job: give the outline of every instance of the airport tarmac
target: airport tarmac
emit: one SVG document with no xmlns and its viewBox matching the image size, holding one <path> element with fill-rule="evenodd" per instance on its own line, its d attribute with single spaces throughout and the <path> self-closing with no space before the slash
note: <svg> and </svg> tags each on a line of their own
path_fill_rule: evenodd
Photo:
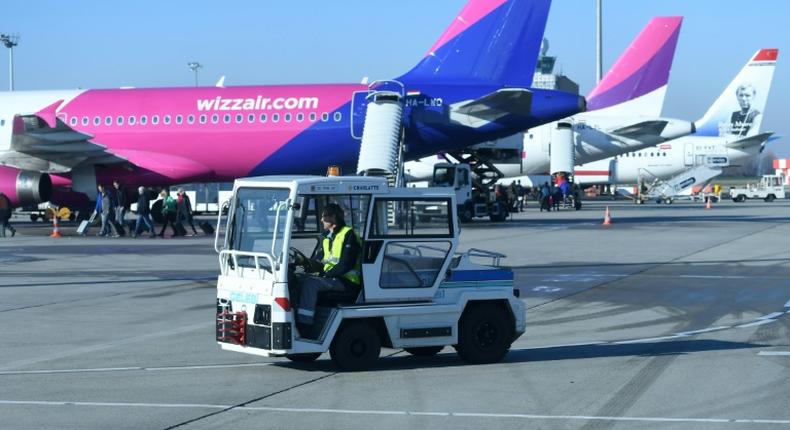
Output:
<svg viewBox="0 0 790 430">
<path fill-rule="evenodd" d="M 74 236 L 74 226 L 63 226 L 64 238 L 51 239 L 45 226 L 19 223 L 17 237 L 0 239 L 0 428 L 18 429 L 37 428 L 270 428 L 274 429 L 531 428 L 569 429 L 648 428 L 790 428 L 790 294 L 790 201 L 721 203 L 706 211 L 701 203 L 636 206 L 626 201 L 587 201 L 584 210 L 539 213 L 533 204 L 509 222 L 464 225 L 460 248 L 481 248 L 505 253 L 528 308 L 527 330 L 501 364 L 466 366 L 449 347 L 436 357 L 418 359 L 400 350 L 384 350 L 376 370 L 338 374 L 326 355 L 308 366 L 221 351 L 214 341 L 215 281 L 218 266 L 212 238 L 147 239 L 110 239 Z M 614 225 L 601 226 L 605 204 L 611 206 Z"/>
</svg>

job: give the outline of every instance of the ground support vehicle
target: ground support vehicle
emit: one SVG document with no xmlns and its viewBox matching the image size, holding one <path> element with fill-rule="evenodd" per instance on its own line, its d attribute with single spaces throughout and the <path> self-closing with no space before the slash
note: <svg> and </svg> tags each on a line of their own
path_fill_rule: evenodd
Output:
<svg viewBox="0 0 790 430">
<path fill-rule="evenodd" d="M 744 202 L 748 199 L 762 199 L 767 202 L 771 202 L 778 198 L 786 198 L 788 191 L 788 186 L 786 185 L 786 178 L 782 175 L 764 175 L 756 186 L 750 185 L 744 187 L 730 188 L 729 194 L 734 202 Z"/>
<path fill-rule="evenodd" d="M 216 233 L 215 243 L 220 265 L 216 306 L 216 338 L 222 349 L 263 356 L 283 356 L 296 361 L 309 361 L 328 351 L 337 366 L 345 370 L 364 369 L 374 365 L 382 347 L 401 348 L 415 355 L 434 355 L 446 346 L 453 345 L 462 358 L 471 363 L 487 363 L 502 360 L 511 345 L 525 330 L 525 307 L 514 288 L 512 271 L 498 266 L 504 255 L 478 250 L 457 254 L 459 235 L 454 192 L 446 188 L 390 188 L 385 178 L 365 177 L 260 177 L 236 180 L 230 203 L 225 238 Z M 299 315 L 290 297 L 304 275 L 306 255 L 315 255 L 321 230 L 320 214 L 327 203 L 337 203 L 344 209 L 346 223 L 360 236 L 362 248 L 362 291 L 347 294 L 329 293 L 319 296 L 312 333 L 299 333 L 295 321 Z M 416 207 L 427 204 L 444 206 L 442 213 L 426 220 L 416 216 Z M 492 264 L 483 266 L 481 259 Z"/>
<path fill-rule="evenodd" d="M 474 219 L 488 217 L 492 221 L 498 222 L 506 220 L 509 212 L 507 202 L 503 200 L 503 196 L 497 196 L 495 191 L 496 181 L 503 176 L 487 169 L 491 174 L 482 173 L 484 162 L 476 169 L 472 169 L 471 165 L 466 162 L 454 163 L 439 163 L 434 166 L 433 177 L 429 183 L 429 187 L 451 187 L 456 195 L 457 213 L 461 222 L 470 222 Z M 426 208 L 426 213 L 430 214 L 430 210 L 435 208 Z M 490 169 L 496 169 L 493 165 L 489 165 Z"/>
</svg>

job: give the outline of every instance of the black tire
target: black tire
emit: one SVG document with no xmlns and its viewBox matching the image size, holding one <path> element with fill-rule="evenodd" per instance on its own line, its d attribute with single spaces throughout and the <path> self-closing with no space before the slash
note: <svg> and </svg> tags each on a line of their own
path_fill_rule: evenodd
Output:
<svg viewBox="0 0 790 430">
<path fill-rule="evenodd" d="M 378 359 L 381 348 L 381 340 L 375 327 L 370 323 L 366 321 L 350 321 L 343 324 L 334 339 L 330 348 L 331 359 L 336 366 L 342 370 L 347 371 L 355 371 L 368 369 L 372 367 Z"/>
<path fill-rule="evenodd" d="M 765 202 L 769 202 L 769 203 L 774 201 L 776 197 L 772 194 L 768 195 L 767 195 L 764 200 Z"/>
<path fill-rule="evenodd" d="M 33 222 L 37 222 L 38 220 L 38 215 L 32 214 L 30 216 L 30 220 Z"/>
<path fill-rule="evenodd" d="M 477 305 L 473 305 L 465 311 L 459 325 L 459 338 L 456 350 L 462 359 L 473 364 L 495 363 L 501 361 L 509 350 L 513 335 L 513 328 L 507 311 L 500 306 L 493 304 L 488 303 Z"/>
<path fill-rule="evenodd" d="M 405 351 L 412 355 L 417 356 L 424 357 L 433 356 L 439 353 L 444 347 L 442 346 L 426 346 L 424 347 L 418 347 L 404 348 Z"/>
<path fill-rule="evenodd" d="M 746 196 L 744 195 L 738 195 L 736 199 L 736 202 L 745 202 L 746 200 Z"/>
<path fill-rule="evenodd" d="M 494 215 L 493 212 L 490 216 L 490 220 L 493 222 L 502 222 L 506 220 L 508 215 L 507 208 L 502 204 L 497 202 L 495 204 L 498 209 L 498 215 Z"/>
<path fill-rule="evenodd" d="M 460 207 L 458 214 L 460 222 L 464 223 L 468 223 L 473 221 L 474 217 L 474 212 L 472 206 L 467 204 Z"/>
<path fill-rule="evenodd" d="M 293 362 L 302 363 L 308 362 L 312 362 L 316 360 L 320 357 L 321 353 L 304 353 L 300 354 L 286 354 L 286 358 Z"/>
</svg>

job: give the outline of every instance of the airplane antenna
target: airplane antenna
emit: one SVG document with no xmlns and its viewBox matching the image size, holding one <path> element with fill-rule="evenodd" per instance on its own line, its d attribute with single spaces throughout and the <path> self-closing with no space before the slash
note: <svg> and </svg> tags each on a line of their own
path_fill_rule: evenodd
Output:
<svg viewBox="0 0 790 430">
<path fill-rule="evenodd" d="M 194 72 L 195 76 L 195 85 L 197 88 L 198 84 L 198 70 L 203 67 L 199 62 L 195 61 L 196 62 L 191 62 L 187 63 L 188 67 Z"/>
<path fill-rule="evenodd" d="M 14 92 L 14 73 L 13 52 L 13 48 L 17 46 L 19 39 L 19 35 L 0 34 L 0 40 L 9 51 L 9 90 Z"/>
</svg>

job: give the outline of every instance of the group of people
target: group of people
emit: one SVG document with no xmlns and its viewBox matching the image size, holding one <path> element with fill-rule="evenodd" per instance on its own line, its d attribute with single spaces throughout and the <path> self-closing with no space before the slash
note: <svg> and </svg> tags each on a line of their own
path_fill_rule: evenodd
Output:
<svg viewBox="0 0 790 430">
<path fill-rule="evenodd" d="M 511 182 L 510 186 L 496 185 L 494 190 L 495 192 L 496 198 L 499 202 L 503 203 L 510 213 L 523 212 L 526 206 L 528 193 L 527 188 L 523 187 L 520 180 Z"/>
<path fill-rule="evenodd" d="M 578 198 L 578 186 L 573 184 L 563 175 L 559 174 L 552 183 L 546 182 L 539 188 L 537 197 L 540 203 L 540 211 L 560 210 L 561 205 L 568 203 L 571 198 L 576 206 Z"/>
<path fill-rule="evenodd" d="M 162 189 L 159 195 L 162 199 L 161 213 L 163 221 L 161 231 L 157 234 L 151 214 L 149 191 L 141 185 L 138 189 L 137 210 L 137 219 L 129 235 L 136 237 L 147 231 L 150 237 L 163 237 L 168 226 L 172 229 L 172 237 L 186 234 L 184 229 L 176 226 L 187 224 L 191 227 L 194 236 L 198 234 L 194 225 L 191 201 L 183 188 L 179 188 L 176 197 L 172 197 L 167 189 Z M 129 207 L 129 201 L 125 190 L 118 180 L 114 180 L 112 189 L 101 184 L 97 186 L 98 192 L 95 209 L 95 215 L 100 217 L 101 227 L 98 236 L 105 237 L 119 237 L 125 235 L 125 217 Z"/>
</svg>

